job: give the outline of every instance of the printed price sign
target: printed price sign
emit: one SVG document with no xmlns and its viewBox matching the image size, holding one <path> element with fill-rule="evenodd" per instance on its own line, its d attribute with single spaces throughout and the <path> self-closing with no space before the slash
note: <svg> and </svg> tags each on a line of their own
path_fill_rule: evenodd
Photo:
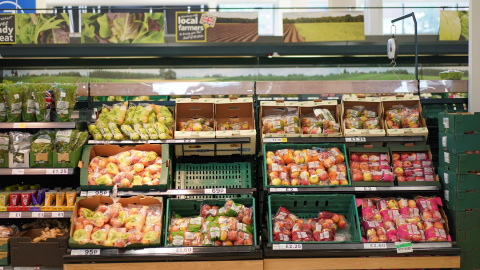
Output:
<svg viewBox="0 0 480 270">
<path fill-rule="evenodd" d="M 272 250 L 301 250 L 303 249 L 303 245 L 301 244 L 274 244 L 272 248 L 274 249 Z"/>
<path fill-rule="evenodd" d="M 68 169 L 66 168 L 58 168 L 54 169 L 46 169 L 46 174 L 49 175 L 64 175 L 68 174 Z"/>
<path fill-rule="evenodd" d="M 366 138 L 364 137 L 346 137 L 345 140 L 345 142 L 366 142 Z"/>
<path fill-rule="evenodd" d="M 226 188 L 215 188 L 213 189 L 205 189 L 205 194 L 226 194 Z"/>
<path fill-rule="evenodd" d="M 385 249 L 387 248 L 387 244 L 385 243 L 364 243 L 364 249 Z"/>
<path fill-rule="evenodd" d="M 12 169 L 12 175 L 23 175 L 24 173 L 24 169 Z"/>
<path fill-rule="evenodd" d="M 22 216 L 22 212 L 10 212 L 9 214 L 9 218 L 21 218 Z"/>
<path fill-rule="evenodd" d="M 177 248 L 175 249 L 175 253 L 188 254 L 193 253 L 193 247 L 180 247 L 182 248 Z"/>
<path fill-rule="evenodd" d="M 97 195 L 108 196 L 110 195 L 110 191 L 108 190 L 98 190 L 94 191 L 89 191 L 87 192 L 87 196 L 93 196 Z"/>
<path fill-rule="evenodd" d="M 64 216 L 64 212 L 52 212 L 52 218 L 63 218 Z"/>
<path fill-rule="evenodd" d="M 32 212 L 32 218 L 44 218 L 45 213 L 43 212 Z"/>
<path fill-rule="evenodd" d="M 273 143 L 286 142 L 288 141 L 287 138 L 264 138 L 263 141 L 265 143 Z"/>
<path fill-rule="evenodd" d="M 14 123 L 13 126 L 13 128 L 25 128 L 25 123 Z"/>
<path fill-rule="evenodd" d="M 79 256 L 77 255 L 83 256 L 81 255 L 85 256 L 100 255 L 100 249 L 74 249 L 71 251 L 71 255 L 74 255 Z"/>
<path fill-rule="evenodd" d="M 395 242 L 395 245 L 397 249 L 397 253 L 409 253 L 413 252 L 413 250 L 412 243 L 408 242 Z"/>
<path fill-rule="evenodd" d="M 355 191 L 375 191 L 377 190 L 376 187 L 355 187 Z"/>
</svg>

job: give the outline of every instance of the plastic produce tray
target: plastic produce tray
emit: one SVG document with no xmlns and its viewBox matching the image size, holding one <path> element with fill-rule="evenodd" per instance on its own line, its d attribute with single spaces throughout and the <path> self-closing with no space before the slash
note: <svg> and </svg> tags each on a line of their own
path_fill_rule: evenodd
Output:
<svg viewBox="0 0 480 270">
<path fill-rule="evenodd" d="M 207 163 L 203 164 L 179 163 L 176 166 L 176 178 L 175 189 L 192 189 L 215 188 L 252 188 L 252 178 L 251 164 L 247 162 L 235 162 L 233 163 Z"/>
</svg>

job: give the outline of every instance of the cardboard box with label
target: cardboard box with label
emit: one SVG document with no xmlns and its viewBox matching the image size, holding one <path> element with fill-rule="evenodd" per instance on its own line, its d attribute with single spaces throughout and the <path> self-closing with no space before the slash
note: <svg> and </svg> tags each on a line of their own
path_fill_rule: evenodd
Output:
<svg viewBox="0 0 480 270">
<path fill-rule="evenodd" d="M 197 139 L 215 138 L 215 132 L 216 128 L 214 119 L 215 115 L 214 108 L 215 99 L 211 98 L 193 98 L 177 98 L 176 101 L 175 113 L 176 117 L 175 122 L 176 129 L 175 127 L 174 135 L 175 139 L 187 139 L 193 142 Z M 175 146 L 175 156 L 215 156 L 215 144 L 183 144 Z"/>
<path fill-rule="evenodd" d="M 342 99 L 342 129 L 343 127 L 345 137 L 372 137 L 385 136 L 386 134 L 384 127 L 383 114 L 383 107 L 380 98 L 374 97 L 360 97 L 344 96 Z M 380 128 L 365 128 L 374 125 L 378 125 Z M 352 128 L 351 123 L 358 124 L 357 128 Z M 357 113 L 355 117 L 351 117 L 353 113 Z M 359 106 L 364 109 L 359 110 Z"/>
<path fill-rule="evenodd" d="M 340 123 L 341 105 L 338 104 L 336 100 L 324 100 L 316 99 L 318 100 L 303 102 L 299 102 L 300 110 L 300 119 L 302 130 L 302 137 L 308 138 L 311 137 L 343 137 L 341 122 Z"/>
<path fill-rule="evenodd" d="M 301 137 L 301 132 L 299 114 L 299 102 L 293 101 L 275 100 L 277 101 L 262 101 L 260 104 L 260 116 L 261 120 L 260 127 L 262 131 L 262 138 L 278 137 Z"/>
<path fill-rule="evenodd" d="M 9 164 L 9 168 L 29 168 L 30 164 L 30 151 L 20 151 L 15 153 L 9 152 L 8 154 Z"/>
<path fill-rule="evenodd" d="M 143 145 L 130 146 L 106 145 L 88 145 L 84 147 L 81 164 L 82 164 L 82 168 L 80 170 L 80 184 L 82 190 L 111 190 L 113 187 L 113 183 L 110 185 L 89 185 L 88 181 L 89 175 L 88 168 L 91 160 L 98 156 L 103 157 L 110 157 L 129 150 L 148 151 L 152 151 L 162 158 L 162 167 L 159 185 L 151 185 L 145 184 L 139 185 L 135 185 L 130 188 L 126 187 L 120 187 L 117 189 L 126 191 L 131 190 L 166 190 L 169 186 L 171 159 L 169 145 L 165 144 L 161 145 L 157 144 L 145 144 Z"/>
<path fill-rule="evenodd" d="M 399 96 L 381 97 L 382 104 L 385 114 L 385 125 L 387 136 L 428 136 L 428 131 L 425 120 L 422 116 L 422 107 L 420 101 L 419 96 L 407 95 L 409 96 Z M 404 113 L 407 117 L 401 116 L 398 112 L 395 108 L 402 110 L 401 108 L 406 108 L 410 111 Z M 397 120 L 401 123 L 398 129 L 396 125 L 388 116 L 399 119 Z M 407 125 L 410 127 L 403 127 Z M 394 126 L 394 128 L 390 127 Z"/>
<path fill-rule="evenodd" d="M 215 117 L 217 129 L 216 132 L 216 138 L 250 138 L 250 143 L 244 143 L 222 144 L 217 144 L 217 155 L 230 155 L 234 154 L 253 155 L 256 151 L 256 137 L 255 122 L 253 104 L 253 99 L 249 97 L 243 98 L 234 98 L 216 99 L 215 104 Z"/>
<path fill-rule="evenodd" d="M 34 153 L 30 152 L 30 167 L 33 168 L 49 168 L 53 167 L 53 152 L 45 153 Z"/>
</svg>

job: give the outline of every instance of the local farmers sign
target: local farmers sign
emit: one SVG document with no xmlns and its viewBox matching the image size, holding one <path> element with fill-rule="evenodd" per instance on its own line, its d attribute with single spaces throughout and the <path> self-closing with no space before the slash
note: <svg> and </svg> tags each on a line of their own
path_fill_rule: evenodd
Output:
<svg viewBox="0 0 480 270">
<path fill-rule="evenodd" d="M 11 14 L 0 14 L 0 44 L 14 44 L 15 42 L 15 15 Z"/>
<path fill-rule="evenodd" d="M 206 29 L 205 24 L 202 24 L 201 21 L 202 15 L 205 15 L 201 12 L 176 12 L 176 42 L 206 42 Z"/>
</svg>

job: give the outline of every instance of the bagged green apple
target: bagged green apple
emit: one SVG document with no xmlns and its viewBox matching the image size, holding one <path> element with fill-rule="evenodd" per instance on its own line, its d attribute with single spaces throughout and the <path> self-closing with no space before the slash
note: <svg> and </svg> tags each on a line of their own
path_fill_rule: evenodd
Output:
<svg viewBox="0 0 480 270">
<path fill-rule="evenodd" d="M 121 130 L 123 133 L 125 137 L 131 140 L 139 140 L 140 138 L 140 137 L 133 129 L 130 125 L 123 124 L 122 126 L 121 124 Z"/>
<path fill-rule="evenodd" d="M 92 124 L 91 123 L 88 127 L 89 132 L 92 134 L 94 140 L 102 140 L 103 138 L 103 137 L 100 131 L 96 125 Z"/>
</svg>

